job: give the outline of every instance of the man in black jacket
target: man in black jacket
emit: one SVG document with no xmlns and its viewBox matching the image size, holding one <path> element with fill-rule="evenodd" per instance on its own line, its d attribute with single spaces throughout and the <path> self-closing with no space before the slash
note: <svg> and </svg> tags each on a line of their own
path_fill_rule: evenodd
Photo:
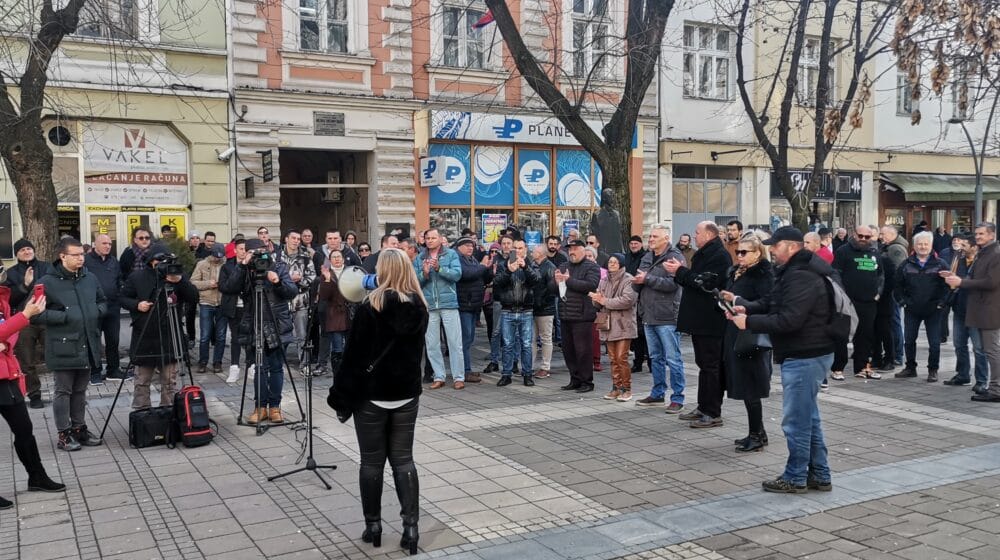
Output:
<svg viewBox="0 0 1000 560">
<path fill-rule="evenodd" d="M 246 241 L 246 254 L 233 273 L 220 282 L 220 290 L 223 294 L 240 295 L 245 304 L 242 320 L 234 330 L 238 330 L 240 344 L 250 352 L 254 352 L 256 343 L 263 346 L 263 362 L 255 365 L 255 410 L 245 421 L 251 425 L 266 421 L 276 425 L 284 422 L 280 409 L 283 386 L 283 345 L 294 342 L 294 330 L 288 304 L 298 293 L 298 289 L 282 263 L 276 262 L 263 241 L 258 239 Z M 254 331 L 255 301 L 254 297 L 255 281 L 259 281 L 263 289 L 264 306 L 261 337 L 257 339 Z M 257 262 L 261 263 L 261 272 L 255 272 Z"/>
<path fill-rule="evenodd" d="M 690 268 L 683 266 L 683 262 L 675 258 L 668 259 L 663 265 L 668 272 L 675 275 L 677 284 L 684 288 L 677 319 L 677 331 L 691 334 L 696 363 L 699 368 L 698 405 L 693 412 L 678 415 L 681 420 L 690 421 L 691 428 L 709 428 L 723 425 L 721 410 L 724 389 L 722 381 L 721 364 L 723 351 L 722 340 L 726 321 L 711 290 L 723 287 L 732 261 L 720 237 L 720 230 L 714 222 L 704 221 L 696 225 L 695 240 L 699 248 L 691 259 Z"/>
<path fill-rule="evenodd" d="M 585 243 L 578 239 L 572 239 L 568 244 L 569 264 L 554 273 L 550 288 L 560 294 L 559 308 L 562 336 L 562 350 L 571 378 L 570 383 L 562 387 L 563 390 L 574 390 L 580 393 L 594 391 L 593 374 L 593 324 L 596 318 L 596 310 L 588 294 L 598 289 L 600 281 L 600 267 L 585 258 Z"/>
<path fill-rule="evenodd" d="M 103 377 L 100 363 L 91 371 L 91 384 L 101 384 L 105 378 L 121 379 L 119 346 L 121 305 L 119 299 L 122 282 L 121 267 L 117 259 L 112 253 L 112 240 L 108 234 L 100 234 L 95 237 L 92 251 L 85 256 L 85 265 L 90 273 L 98 280 L 107 300 L 107 312 L 101 317 L 99 328 L 104 337 L 106 368 Z"/>
<path fill-rule="evenodd" d="M 381 239 L 380 250 L 370 255 L 364 259 L 362 266 L 369 274 L 375 274 L 377 262 L 380 254 L 382 250 L 390 248 L 398 248 L 399 242 L 397 237 L 392 235 L 386 234 L 388 235 L 383 235 Z M 317 269 L 318 270 L 322 269 L 320 265 Z"/>
<path fill-rule="evenodd" d="M 639 327 L 637 330 L 637 338 L 632 341 L 631 346 L 634 355 L 633 360 L 633 364 L 631 369 L 632 373 L 637 373 L 641 372 L 643 363 L 649 361 L 647 344 L 641 318 L 637 307 L 637 324 Z M 628 245 L 628 249 L 625 266 L 626 272 L 634 277 L 637 273 L 643 258 L 647 252 L 643 245 L 643 241 L 642 237 L 635 235 L 630 238 Z M 650 363 L 650 371 L 652 366 Z"/>
<path fill-rule="evenodd" d="M 532 363 L 535 368 L 534 377 L 540 379 L 549 378 L 551 366 L 551 359 L 553 348 L 553 334 L 558 292 L 553 289 L 554 285 L 553 280 L 556 266 L 548 257 L 547 247 L 543 245 L 536 245 L 532 251 L 532 256 L 535 264 L 538 268 L 539 282 L 533 291 L 534 295 L 533 317 L 534 327 L 542 348 L 532 344 Z"/>
<path fill-rule="evenodd" d="M 244 307 L 244 303 L 240 294 L 222 292 L 221 307 L 220 311 L 225 318 L 230 331 L 231 345 L 231 362 L 227 383 L 234 383 L 239 379 L 241 347 L 239 339 L 238 327 L 242 320 Z M 233 239 L 235 256 L 229 259 L 223 264 L 219 277 L 219 286 L 226 284 L 228 278 L 237 272 L 240 264 L 246 256 L 246 242 L 243 237 Z"/>
<path fill-rule="evenodd" d="M 878 302 L 884 286 L 884 273 L 878 258 L 875 235 L 867 226 L 856 226 L 854 237 L 836 251 L 832 267 L 839 272 L 846 292 L 853 304 L 858 317 L 858 323 L 853 340 L 853 366 L 855 376 L 861 378 L 880 379 L 881 375 L 869 367 L 875 342 L 875 323 Z M 839 352 L 846 356 L 846 349 L 842 347 Z M 834 370 L 837 371 L 840 364 L 834 364 Z"/>
<path fill-rule="evenodd" d="M 514 241 L 513 250 L 505 263 L 498 267 L 494 284 L 494 297 L 499 300 L 501 307 L 501 331 L 504 344 L 501 377 L 497 384 L 502 387 L 511 384 L 513 364 L 519 356 L 524 386 L 533 386 L 532 371 L 532 349 L 534 345 L 533 322 L 534 295 L 533 291 L 539 280 L 538 270 L 533 261 L 528 257 L 526 243 L 521 239 Z"/>
<path fill-rule="evenodd" d="M 471 366 L 471 347 L 475 339 L 476 322 L 482 310 L 484 300 L 486 284 L 493 280 L 493 274 L 489 256 L 483 257 L 481 261 L 477 261 L 473 255 L 476 243 L 474 239 L 467 237 L 462 237 L 455 242 L 454 247 L 458 253 L 462 270 L 462 275 L 456 286 L 459 308 L 459 313 L 462 330 L 465 379 L 466 383 L 477 383 L 481 382 L 480 374 L 472 371 Z"/>
<path fill-rule="evenodd" d="M 894 295 L 904 309 L 905 338 L 904 345 L 906 357 L 906 364 L 904 369 L 895 375 L 896 378 L 917 377 L 916 340 L 922 322 L 926 331 L 928 350 L 928 382 L 936 382 L 938 378 L 941 338 L 941 322 L 944 315 L 943 309 L 948 288 L 940 272 L 950 270 L 946 263 L 932 254 L 934 237 L 930 232 L 921 232 L 914 236 L 913 241 L 914 255 L 910 256 L 896 272 L 895 277 Z"/>
<path fill-rule="evenodd" d="M 197 304 L 199 298 L 198 291 L 188 278 L 165 263 L 170 257 L 166 247 L 157 244 L 150 248 L 149 266 L 135 270 L 127 279 L 120 295 L 121 305 L 130 311 L 132 322 L 132 332 L 130 352 L 130 364 L 135 366 L 135 378 L 132 405 L 134 409 L 145 409 L 151 406 L 150 387 L 155 370 L 160 372 L 160 406 L 172 406 L 176 388 L 176 377 L 180 361 L 186 357 L 188 349 L 180 329 L 181 313 L 185 304 Z M 175 310 L 176 325 L 171 325 L 170 310 Z"/>
<path fill-rule="evenodd" d="M 33 243 L 23 238 L 14 243 L 13 248 L 17 263 L 7 271 L 6 285 L 10 288 L 10 307 L 12 312 L 22 310 L 38 280 L 52 272 L 52 266 L 47 262 L 36 260 Z M 20 331 L 14 351 L 26 380 L 30 408 L 44 408 L 41 396 L 41 383 L 38 372 L 38 356 L 36 352 L 38 344 L 45 336 L 45 328 L 43 324 L 34 322 Z"/>
<path fill-rule="evenodd" d="M 783 393 L 782 427 L 787 440 L 789 455 L 784 473 L 776 479 L 763 482 L 764 491 L 783 493 L 803 493 L 809 490 L 830 491 L 832 487 L 825 443 L 822 431 L 817 399 L 820 386 L 833 360 L 833 341 L 827 330 L 831 312 L 832 293 L 825 277 L 830 275 L 832 269 L 823 260 L 804 248 L 803 234 L 794 227 L 787 226 L 778 229 L 765 244 L 773 246 L 771 254 L 778 266 L 775 285 L 770 296 L 736 308 L 738 314 L 731 319 L 738 328 L 769 334 L 772 341 L 775 361 L 780 364 Z"/>
</svg>

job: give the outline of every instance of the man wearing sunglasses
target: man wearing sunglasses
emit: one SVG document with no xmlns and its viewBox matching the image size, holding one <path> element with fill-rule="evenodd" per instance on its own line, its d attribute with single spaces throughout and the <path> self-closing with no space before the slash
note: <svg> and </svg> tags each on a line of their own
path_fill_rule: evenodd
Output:
<svg viewBox="0 0 1000 560">
<path fill-rule="evenodd" d="M 860 225 L 855 228 L 854 236 L 836 251 L 834 261 L 832 266 L 841 276 L 845 290 L 854 305 L 859 321 L 853 340 L 854 349 L 853 360 L 853 368 L 856 378 L 880 379 L 881 375 L 870 367 L 875 341 L 875 323 L 878 301 L 884 285 L 884 272 L 879 262 L 876 246 L 875 232 L 866 226 Z M 847 362 L 846 342 L 836 348 L 832 377 L 836 380 L 843 380 L 842 371 Z"/>
</svg>

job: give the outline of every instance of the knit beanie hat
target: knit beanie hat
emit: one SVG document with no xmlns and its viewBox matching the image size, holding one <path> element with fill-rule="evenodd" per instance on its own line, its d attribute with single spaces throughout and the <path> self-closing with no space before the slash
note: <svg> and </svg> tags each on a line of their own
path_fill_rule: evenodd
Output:
<svg viewBox="0 0 1000 560">
<path fill-rule="evenodd" d="M 13 246 L 13 250 L 15 255 L 22 249 L 27 247 L 34 250 L 35 248 L 33 244 L 28 239 L 22 238 L 15 242 Z"/>
</svg>

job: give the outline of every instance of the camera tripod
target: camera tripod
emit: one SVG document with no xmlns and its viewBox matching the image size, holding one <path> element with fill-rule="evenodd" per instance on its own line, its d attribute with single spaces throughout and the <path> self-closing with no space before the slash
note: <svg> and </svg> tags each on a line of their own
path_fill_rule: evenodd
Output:
<svg viewBox="0 0 1000 560">
<path fill-rule="evenodd" d="M 178 365 L 178 380 L 182 381 L 185 374 L 185 368 L 189 379 L 193 379 L 191 372 L 190 357 L 186 346 L 181 340 L 179 320 L 176 301 L 171 301 L 171 296 L 175 296 L 173 285 L 165 281 L 164 277 L 157 272 L 157 287 L 152 296 L 153 308 L 147 312 L 146 321 L 138 333 L 138 340 L 142 340 L 152 321 L 156 322 L 160 344 L 159 348 L 165 348 L 164 334 L 160 326 L 160 320 L 163 312 L 161 302 L 166 302 L 167 326 L 169 337 L 168 341 L 171 356 L 177 359 L 179 363 L 183 363 L 183 368 Z M 129 378 L 129 371 L 134 375 L 134 358 L 154 357 L 152 355 L 138 356 L 130 356 L 129 365 L 125 368 L 99 437 L 103 439 L 125 383 Z M 167 364 L 163 354 L 156 355 L 160 360 L 159 368 L 161 373 Z M 163 388 L 161 383 L 161 393 Z"/>
<path fill-rule="evenodd" d="M 272 325 L 276 325 L 264 288 L 264 277 L 258 273 L 252 278 L 253 288 L 253 328 L 255 383 L 256 405 L 259 410 L 264 380 L 263 370 L 266 340 L 264 332 L 265 307 Z M 290 368 L 279 340 L 279 346 L 275 351 L 281 352 L 282 362 L 293 390 L 301 419 L 306 417 Z M 237 418 L 237 425 L 245 425 L 244 416 L 248 376 L 245 368 L 240 408 Z M 268 430 L 271 425 L 270 421 L 259 418 L 256 424 L 256 435 L 260 436 Z"/>
<path fill-rule="evenodd" d="M 306 460 L 305 466 L 269 477 L 268 482 L 305 471 L 312 471 L 320 480 L 329 491 L 333 488 L 320 473 L 319 469 L 335 470 L 338 466 L 332 465 L 320 465 L 316 463 L 314 456 L 313 423 L 313 372 L 311 360 L 315 348 L 311 336 L 307 336 L 302 347 L 303 361 L 306 365 L 303 371 L 306 381 L 307 405 L 306 424 L 305 428 L 307 432 L 306 439 L 303 443 L 303 450 Z M 316 306 L 310 301 L 307 333 L 312 333 L 316 323 Z M 300 454 L 299 461 L 303 458 Z"/>
</svg>

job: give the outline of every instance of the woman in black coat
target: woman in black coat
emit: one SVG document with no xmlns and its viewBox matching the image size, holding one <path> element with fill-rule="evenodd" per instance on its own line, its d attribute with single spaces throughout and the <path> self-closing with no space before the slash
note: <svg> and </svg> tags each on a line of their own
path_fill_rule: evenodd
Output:
<svg viewBox="0 0 1000 560">
<path fill-rule="evenodd" d="M 360 473 L 360 492 L 366 527 L 361 540 L 381 546 L 381 501 L 384 468 L 387 458 L 392 468 L 403 524 L 401 546 L 414 555 L 417 551 L 418 533 L 417 528 L 419 487 L 413 457 L 414 430 L 418 411 L 418 398 L 421 393 L 421 368 L 424 351 L 424 335 L 427 328 L 428 312 L 413 266 L 404 252 L 397 249 L 383 249 L 377 264 L 378 286 L 359 307 L 353 320 L 340 371 L 336 375 L 327 401 L 343 422 L 354 414 L 361 458 Z"/>
<path fill-rule="evenodd" d="M 735 441 L 737 452 L 761 451 L 768 443 L 762 420 L 762 399 L 769 396 L 772 367 L 771 350 L 759 351 L 753 357 L 741 358 L 734 352 L 734 344 L 739 331 L 732 322 L 728 322 L 725 329 L 723 349 L 723 368 L 728 396 L 732 399 L 743 400 L 747 409 L 749 424 L 749 436 Z M 758 237 L 752 232 L 741 238 L 737 251 L 737 264 L 730 269 L 724 295 L 729 302 L 737 298 L 739 305 L 769 297 L 774 283 L 774 278 L 772 266 Z"/>
</svg>

